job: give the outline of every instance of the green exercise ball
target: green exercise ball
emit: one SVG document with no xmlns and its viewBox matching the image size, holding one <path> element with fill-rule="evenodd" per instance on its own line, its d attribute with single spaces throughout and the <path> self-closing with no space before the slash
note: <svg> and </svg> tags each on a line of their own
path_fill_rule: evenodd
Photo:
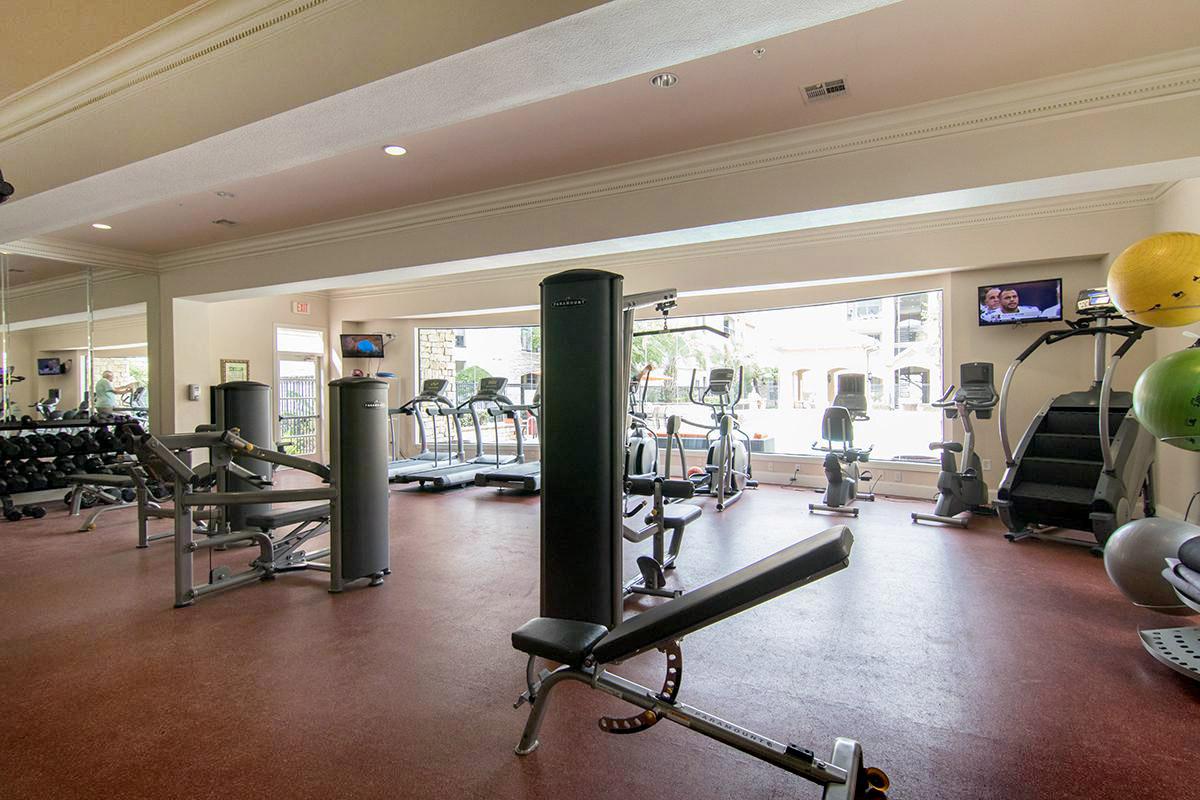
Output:
<svg viewBox="0 0 1200 800">
<path fill-rule="evenodd" d="M 1135 605 L 1170 615 L 1190 615 L 1196 613 L 1180 601 L 1173 588 L 1161 574 L 1166 567 L 1165 558 L 1177 558 L 1180 546 L 1187 540 L 1200 536 L 1200 527 L 1186 522 L 1156 517 L 1134 520 L 1118 528 L 1106 542 L 1104 550 L 1104 564 L 1111 581 Z"/>
<path fill-rule="evenodd" d="M 1146 369 L 1136 382 L 1133 395 L 1133 407 L 1136 418 L 1155 437 L 1167 443 L 1186 450 L 1200 451 L 1200 348 L 1192 347 L 1163 357 Z"/>
</svg>

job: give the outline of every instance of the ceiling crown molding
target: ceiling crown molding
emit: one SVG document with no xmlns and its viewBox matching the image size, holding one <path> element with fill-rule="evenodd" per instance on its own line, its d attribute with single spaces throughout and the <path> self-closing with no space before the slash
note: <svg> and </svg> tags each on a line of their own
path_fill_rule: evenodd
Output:
<svg viewBox="0 0 1200 800">
<path fill-rule="evenodd" d="M 577 174 L 488 191 L 167 254 L 159 259 L 160 268 L 169 271 L 426 227 L 457 222 L 793 164 L 858 151 L 1079 114 L 1200 93 L 1200 47 L 1156 57 L 1114 65 L 805 128 Z"/>
<path fill-rule="evenodd" d="M 82 288 L 86 282 L 84 275 L 68 275 L 60 277 L 26 284 L 9 289 L 9 300 L 33 300 L 39 297 L 56 295 L 68 290 Z M 116 270 L 104 270 L 93 271 L 93 284 L 108 283 L 130 277 L 126 274 Z"/>
<path fill-rule="evenodd" d="M 1063 217 L 1133 208 L 1155 204 L 1175 184 L 1157 184 L 1049 200 L 1030 201 L 985 208 L 936 213 L 878 221 L 847 224 L 747 238 L 717 241 L 652 250 L 565 260 L 499 270 L 429 278 L 424 277 L 398 283 L 329 291 L 329 297 L 338 300 L 399 296 L 425 290 L 506 281 L 514 279 L 539 280 L 560 271 L 574 268 L 629 269 L 672 261 L 693 261 L 699 258 L 769 252 L 817 244 L 892 236 L 955 228 L 996 225 L 1035 219 Z"/>
<path fill-rule="evenodd" d="M 3 244 L 4 251 L 11 253 L 73 263 L 80 265 L 114 269 L 129 272 L 158 273 L 158 259 L 152 255 L 126 250 L 45 237 L 32 237 Z"/>
<path fill-rule="evenodd" d="M 324 6 L 326 10 L 351 0 L 201 0 L 67 68 L 47 77 L 4 99 L 0 106 L 0 143 L 28 135 L 48 123 L 110 99 L 128 90 L 165 77 L 200 60 L 247 44 L 261 34 L 283 30 L 306 12 Z"/>
</svg>

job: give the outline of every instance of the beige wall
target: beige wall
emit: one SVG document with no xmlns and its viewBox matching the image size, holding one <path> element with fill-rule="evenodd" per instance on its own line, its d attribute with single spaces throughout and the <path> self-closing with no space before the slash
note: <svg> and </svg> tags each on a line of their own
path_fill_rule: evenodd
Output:
<svg viewBox="0 0 1200 800">
<path fill-rule="evenodd" d="M 1172 447 L 1160 445 L 1158 467 L 1159 502 L 1163 513 L 1175 516 L 1182 516 L 1193 493 L 1200 489 L 1200 455 Z M 1154 226 L 1155 232 L 1184 231 L 1200 233 L 1200 178 L 1179 182 L 1164 195 L 1158 206 Z M 1190 345 L 1192 340 L 1183 338 L 1178 327 L 1154 330 L 1153 335 L 1157 349 L 1156 356 L 1160 358 Z M 1194 325 L 1187 329 L 1200 334 L 1200 325 Z M 1196 519 L 1195 513 L 1190 519 Z"/>
<path fill-rule="evenodd" d="M 278 295 L 268 297 L 212 303 L 175 299 L 173 306 L 174 389 L 172 393 L 173 411 L 164 427 L 179 431 L 193 430 L 195 426 L 209 421 L 209 388 L 221 381 L 220 364 L 221 359 L 244 359 L 250 362 L 250 379 L 275 386 L 275 332 L 277 326 L 318 329 L 329 334 L 328 299 L 319 295 Z M 291 312 L 294 299 L 309 302 L 311 314 L 301 315 Z M 201 389 L 199 401 L 187 400 L 187 384 L 198 384 Z M 326 377 L 329 377 L 329 359 L 326 359 Z"/>
</svg>

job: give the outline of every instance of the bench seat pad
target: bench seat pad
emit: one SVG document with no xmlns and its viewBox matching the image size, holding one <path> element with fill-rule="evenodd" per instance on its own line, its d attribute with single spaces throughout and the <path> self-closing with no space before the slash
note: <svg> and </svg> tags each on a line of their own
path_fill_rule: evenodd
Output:
<svg viewBox="0 0 1200 800">
<path fill-rule="evenodd" d="M 592 652 L 598 662 L 605 663 L 624 660 L 678 638 L 847 566 L 853 539 L 850 530 L 844 526 L 835 526 L 675 599 L 654 607 L 620 624 L 596 644 Z"/>
<path fill-rule="evenodd" d="M 539 617 L 529 621 L 512 634 L 512 644 L 515 649 L 550 660 L 578 667 L 595 644 L 608 633 L 608 629 L 601 625 L 582 621 Z"/>
<path fill-rule="evenodd" d="M 74 484 L 103 486 L 121 488 L 133 488 L 135 484 L 131 476 L 125 475 L 79 473 L 67 475 L 67 481 Z"/>
<path fill-rule="evenodd" d="M 284 511 L 250 515 L 246 516 L 246 526 L 267 530 L 273 530 L 291 525 L 309 521 L 316 521 L 329 518 L 330 514 L 330 504 L 325 504 Z"/>
</svg>

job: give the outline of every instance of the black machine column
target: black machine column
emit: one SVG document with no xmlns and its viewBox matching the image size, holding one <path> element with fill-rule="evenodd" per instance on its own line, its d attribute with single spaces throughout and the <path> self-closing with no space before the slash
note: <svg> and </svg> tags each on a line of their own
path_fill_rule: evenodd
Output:
<svg viewBox="0 0 1200 800">
<path fill-rule="evenodd" d="M 235 381 L 220 384 L 212 388 L 213 422 L 220 430 L 239 429 L 242 438 L 262 448 L 273 449 L 274 441 L 271 389 L 267 385 L 252 381 Z M 244 529 L 246 516 L 270 512 L 270 503 L 229 506 L 225 508 L 226 518 L 231 530 Z M 238 465 L 267 480 L 271 478 L 273 465 L 258 459 L 237 455 L 233 459 Z M 260 488 L 239 477 L 230 474 L 220 491 L 250 491 Z"/>
<path fill-rule="evenodd" d="M 548 277 L 541 283 L 542 369 L 541 396 L 542 405 L 541 458 L 542 466 L 541 537 L 541 617 L 586 621 L 613 628 L 621 619 L 622 579 L 621 508 L 624 422 L 622 410 L 626 383 L 621 331 L 623 281 L 620 275 L 594 270 L 573 270 Z"/>
<path fill-rule="evenodd" d="M 331 480 L 338 491 L 331 510 L 331 591 L 341 591 L 343 583 L 370 576 L 376 583 L 389 571 L 388 466 L 388 425 L 387 382 L 378 379 L 349 377 L 333 381 L 329 384 Z"/>
</svg>

